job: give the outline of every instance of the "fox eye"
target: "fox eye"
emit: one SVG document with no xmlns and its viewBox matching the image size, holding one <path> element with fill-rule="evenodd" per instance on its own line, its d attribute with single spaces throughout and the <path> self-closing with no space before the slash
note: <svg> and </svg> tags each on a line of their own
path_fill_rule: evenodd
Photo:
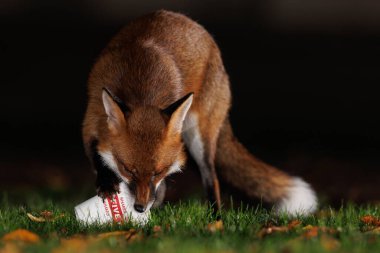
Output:
<svg viewBox="0 0 380 253">
<path fill-rule="evenodd" d="M 122 165 L 122 167 L 125 173 L 130 176 L 133 176 L 133 173 L 124 165 Z"/>
<path fill-rule="evenodd" d="M 154 176 L 158 176 L 162 174 L 164 172 L 162 171 L 158 172 L 157 171 L 154 175 Z"/>
<path fill-rule="evenodd" d="M 159 177 L 159 176 L 163 174 L 165 170 L 160 170 L 162 171 L 156 172 L 154 173 L 153 178 Z"/>
</svg>

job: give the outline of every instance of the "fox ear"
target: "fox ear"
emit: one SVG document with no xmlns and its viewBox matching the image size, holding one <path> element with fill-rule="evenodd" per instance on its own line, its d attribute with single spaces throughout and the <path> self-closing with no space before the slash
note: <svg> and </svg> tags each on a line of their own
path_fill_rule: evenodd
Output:
<svg viewBox="0 0 380 253">
<path fill-rule="evenodd" d="M 182 131 L 183 122 L 192 104 L 193 98 L 193 93 L 190 93 L 185 96 L 172 104 L 162 111 L 167 115 L 171 116 L 168 125 L 169 132 L 173 134 L 180 134 Z"/>
<path fill-rule="evenodd" d="M 108 127 L 111 132 L 116 133 L 121 127 L 125 122 L 124 114 L 121 109 L 119 99 L 112 94 L 108 89 L 104 88 L 103 89 L 102 94 L 102 98 L 105 111 L 108 117 L 107 119 Z"/>
</svg>

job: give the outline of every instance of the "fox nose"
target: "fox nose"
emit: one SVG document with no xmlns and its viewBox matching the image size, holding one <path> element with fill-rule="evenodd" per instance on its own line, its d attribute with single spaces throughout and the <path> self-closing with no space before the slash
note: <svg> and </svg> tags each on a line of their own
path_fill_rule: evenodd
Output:
<svg viewBox="0 0 380 253">
<path fill-rule="evenodd" d="M 142 213 L 145 211 L 145 207 L 143 205 L 139 204 L 134 204 L 134 208 L 137 212 Z"/>
</svg>

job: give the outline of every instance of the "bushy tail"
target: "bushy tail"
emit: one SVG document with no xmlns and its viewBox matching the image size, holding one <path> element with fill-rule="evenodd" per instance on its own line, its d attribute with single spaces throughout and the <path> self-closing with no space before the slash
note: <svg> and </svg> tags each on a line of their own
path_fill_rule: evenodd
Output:
<svg viewBox="0 0 380 253">
<path fill-rule="evenodd" d="M 306 182 L 299 178 L 292 177 L 274 167 L 267 164 L 256 158 L 246 150 L 246 149 L 234 136 L 229 120 L 227 118 L 224 123 L 219 136 L 216 157 L 216 167 L 218 174 L 225 182 L 242 191 L 250 197 L 256 197 L 270 203 L 274 203 L 275 207 L 278 212 L 287 212 L 290 214 L 307 214 L 314 211 L 317 206 L 317 199 L 314 192 Z"/>
</svg>

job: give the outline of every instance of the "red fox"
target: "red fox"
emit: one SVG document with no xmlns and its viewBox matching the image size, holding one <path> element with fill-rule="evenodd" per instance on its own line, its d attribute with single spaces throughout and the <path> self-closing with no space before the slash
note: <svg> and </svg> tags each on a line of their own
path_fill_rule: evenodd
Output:
<svg viewBox="0 0 380 253">
<path fill-rule="evenodd" d="M 161 201 L 164 195 L 165 187 L 164 179 L 169 175 L 180 171 L 185 164 L 186 159 L 185 146 L 198 165 L 203 183 L 209 199 L 219 209 L 221 205 L 219 183 L 218 177 L 251 197 L 256 197 L 273 204 L 277 211 L 292 214 L 309 214 L 317 208 L 317 198 L 310 186 L 300 178 L 292 177 L 252 156 L 234 137 L 228 117 L 231 100 L 229 79 L 224 67 L 218 47 L 209 33 L 201 26 L 184 15 L 167 11 L 156 11 L 133 21 L 119 32 L 102 52 L 93 67 L 88 80 L 88 104 L 83 124 L 83 138 L 86 152 L 98 174 L 96 182 L 98 195 L 103 197 L 118 190 L 118 184 L 124 180 L 134 195 L 134 207 L 136 211 L 143 212 Z"/>
</svg>

